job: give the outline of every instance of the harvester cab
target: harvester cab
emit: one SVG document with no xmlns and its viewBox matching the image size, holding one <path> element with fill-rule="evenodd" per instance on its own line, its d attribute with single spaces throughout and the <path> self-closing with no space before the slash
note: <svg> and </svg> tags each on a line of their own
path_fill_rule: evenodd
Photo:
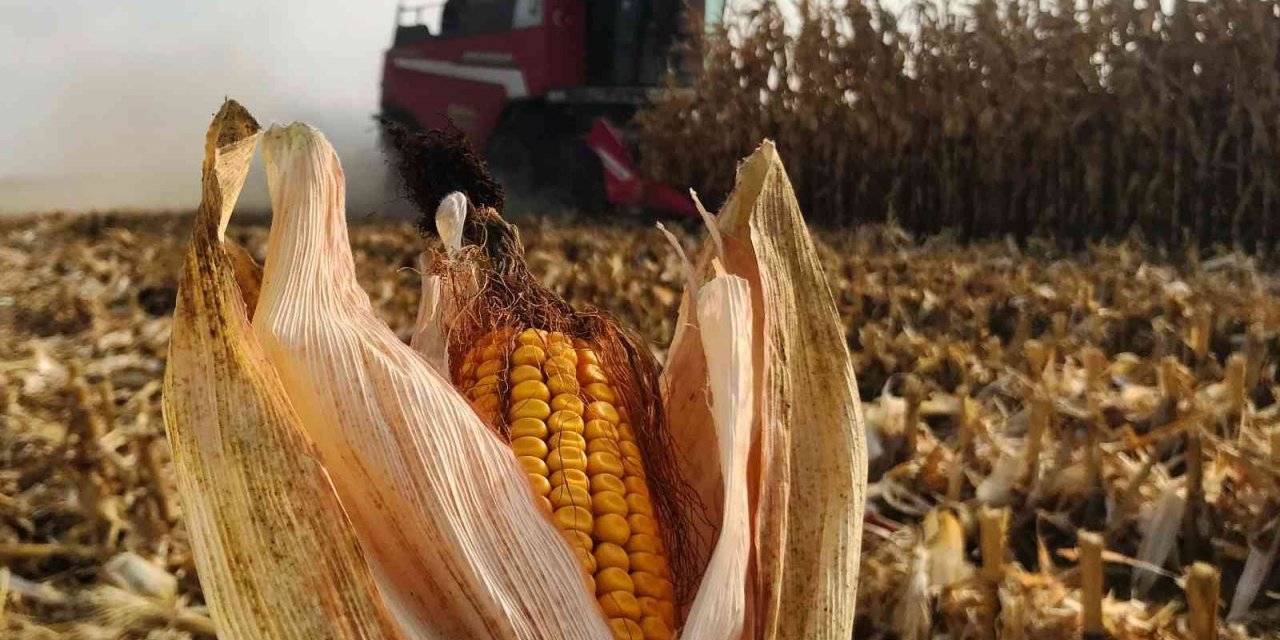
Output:
<svg viewBox="0 0 1280 640">
<path fill-rule="evenodd" d="M 398 7 L 394 40 L 384 59 L 380 115 L 415 130 L 456 125 L 483 154 L 509 191 L 522 195 L 545 195 L 593 212 L 608 204 L 657 208 L 687 215 L 697 215 L 689 199 L 669 186 L 647 180 L 638 173 L 621 130 L 639 108 L 657 96 L 667 71 L 679 64 L 672 46 L 680 40 L 686 3 L 681 0 L 452 0 Z M 692 8 L 718 18 L 723 2 L 694 2 Z"/>
</svg>

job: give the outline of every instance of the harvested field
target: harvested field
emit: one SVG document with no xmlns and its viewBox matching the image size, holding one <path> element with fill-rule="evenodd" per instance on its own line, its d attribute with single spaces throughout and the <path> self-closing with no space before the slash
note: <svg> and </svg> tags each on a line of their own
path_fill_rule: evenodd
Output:
<svg viewBox="0 0 1280 640">
<path fill-rule="evenodd" d="M 1280 634 L 1280 573 L 1274 561 L 1280 542 L 1280 309 L 1275 278 L 1238 253 L 1174 264 L 1135 244 L 1113 244 L 1066 254 L 1045 243 L 958 245 L 944 239 L 918 241 L 897 230 L 879 228 L 821 238 L 823 253 L 854 357 L 874 457 L 859 597 L 858 637 L 1069 638 L 1080 637 L 1085 616 L 1113 638 L 1190 638 L 1191 625 L 1213 620 L 1222 637 L 1265 637 Z M 11 220 L 0 225 L 0 623 L 3 638 L 211 638 L 214 630 L 202 603 L 170 470 L 159 401 L 169 322 L 190 216 L 75 216 Z M 532 220 L 522 226 L 532 269 L 569 301 L 609 308 L 661 346 L 670 341 L 683 278 L 678 261 L 654 229 Z M 419 279 L 411 267 L 423 244 L 406 222 L 354 221 L 351 230 L 359 274 L 376 310 L 406 339 L 416 310 Z M 231 234 L 260 259 L 265 252 L 267 226 L 240 219 Z"/>
</svg>

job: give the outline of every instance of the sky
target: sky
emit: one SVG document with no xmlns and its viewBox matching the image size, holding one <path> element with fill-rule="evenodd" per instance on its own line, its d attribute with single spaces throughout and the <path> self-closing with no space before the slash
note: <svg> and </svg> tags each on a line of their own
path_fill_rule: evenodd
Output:
<svg viewBox="0 0 1280 640">
<path fill-rule="evenodd" d="M 198 201 L 198 183 L 204 131 L 225 95 L 241 101 L 262 123 L 304 121 L 321 129 L 339 151 L 349 183 L 349 211 L 375 211 L 388 200 L 372 117 L 377 110 L 381 55 L 392 39 L 396 0 L 94 0 L 0 0 L 0 213 L 58 210 L 192 208 Z M 248 208 L 269 206 L 260 165 L 241 199 Z"/>
</svg>

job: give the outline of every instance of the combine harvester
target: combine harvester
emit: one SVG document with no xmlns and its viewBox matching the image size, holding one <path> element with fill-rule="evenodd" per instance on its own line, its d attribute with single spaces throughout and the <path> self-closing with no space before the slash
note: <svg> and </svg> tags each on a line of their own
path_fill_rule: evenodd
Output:
<svg viewBox="0 0 1280 640">
<path fill-rule="evenodd" d="M 678 0 L 452 0 L 398 7 L 394 43 L 385 55 L 381 94 L 381 116 L 413 129 L 440 128 L 452 121 L 485 156 L 497 176 L 513 193 L 549 196 L 587 211 L 597 211 L 608 205 L 645 208 L 694 217 L 698 215 L 686 193 L 640 175 L 621 130 L 638 109 L 659 95 L 666 71 L 677 63 L 672 47 L 679 39 L 685 2 Z M 710 21 L 721 19 L 723 1 L 689 2 Z M 439 17 L 438 29 L 427 24 L 427 17 Z"/>
</svg>

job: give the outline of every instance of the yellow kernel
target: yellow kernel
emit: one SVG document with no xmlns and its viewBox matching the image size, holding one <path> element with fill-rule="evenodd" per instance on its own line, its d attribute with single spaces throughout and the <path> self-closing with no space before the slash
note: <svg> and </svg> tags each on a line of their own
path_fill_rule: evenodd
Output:
<svg viewBox="0 0 1280 640">
<path fill-rule="evenodd" d="M 476 356 L 474 351 L 467 354 L 459 371 L 458 377 L 460 380 L 473 379 L 474 377 L 474 373 L 478 363 L 475 359 Z"/>
<path fill-rule="evenodd" d="M 509 380 L 511 384 L 516 384 L 530 380 L 542 381 L 542 373 L 540 369 L 536 367 L 528 365 L 520 365 L 513 368 L 509 375 Z"/>
<path fill-rule="evenodd" d="M 656 536 L 645 534 L 638 534 L 630 537 L 625 544 L 626 550 L 630 553 L 646 552 L 653 553 L 661 553 L 661 544 L 659 540 Z M 596 519 L 599 520 L 603 519 L 603 517 Z"/>
<path fill-rule="evenodd" d="M 591 440 L 585 447 L 587 451 L 588 455 L 603 452 L 613 456 L 616 458 L 621 454 L 616 440 L 609 438 L 596 438 Z"/>
<path fill-rule="evenodd" d="M 479 412 L 492 412 L 501 406 L 501 398 L 496 394 L 490 394 L 473 399 L 473 407 Z"/>
<path fill-rule="evenodd" d="M 550 394 L 546 385 L 541 380 L 527 380 L 515 385 L 510 392 L 510 398 L 513 404 L 518 401 L 530 399 L 536 399 L 544 403 L 550 400 Z"/>
<path fill-rule="evenodd" d="M 548 442 L 549 447 L 554 450 L 563 447 L 570 447 L 580 449 L 588 448 L 588 444 L 581 434 L 571 431 L 561 431 L 554 434 Z"/>
<path fill-rule="evenodd" d="M 649 499 L 644 495 L 635 493 L 631 493 L 626 495 L 625 501 L 629 512 L 640 514 L 652 517 L 653 515 L 652 505 Z"/>
<path fill-rule="evenodd" d="M 645 572 L 663 578 L 669 577 L 669 567 L 666 561 L 660 556 L 656 554 L 648 552 L 636 552 L 630 554 L 630 570 L 640 572 Z"/>
<path fill-rule="evenodd" d="M 621 494 L 625 492 L 625 484 L 616 476 L 608 473 L 590 476 L 591 491 L 594 493 L 607 491 Z"/>
<path fill-rule="evenodd" d="M 548 496 L 554 506 L 558 508 L 566 506 L 577 506 L 586 508 L 590 508 L 592 499 L 589 493 L 583 487 L 570 484 L 557 486 L 553 489 Z"/>
<path fill-rule="evenodd" d="M 623 422 L 617 425 L 617 430 L 620 440 L 623 441 L 636 442 L 636 436 L 629 423 Z"/>
<path fill-rule="evenodd" d="M 673 600 L 673 588 L 670 581 L 647 572 L 635 571 L 630 574 L 634 585 L 634 592 L 640 596 L 651 597 L 662 600 Z"/>
<path fill-rule="evenodd" d="M 571 345 L 563 342 L 553 342 L 549 343 L 547 350 L 548 355 L 553 358 L 559 357 L 567 359 L 576 364 L 577 360 L 577 354 Z"/>
<path fill-rule="evenodd" d="M 517 459 L 526 473 L 546 476 L 549 471 L 547 464 L 540 457 L 526 456 L 519 456 Z"/>
<path fill-rule="evenodd" d="M 555 411 L 566 411 L 576 415 L 582 415 L 585 410 L 585 405 L 581 399 L 573 394 L 561 394 L 553 397 L 551 404 L 551 408 Z"/>
<path fill-rule="evenodd" d="M 545 343 L 546 331 L 529 328 L 522 331 L 517 337 L 518 343 L 522 345 L 541 345 Z"/>
<path fill-rule="evenodd" d="M 540 346 L 530 345 L 522 345 L 514 350 L 511 355 L 511 361 L 516 365 L 526 365 L 541 366 L 546 360 L 546 353 Z"/>
<path fill-rule="evenodd" d="M 572 413 L 568 411 L 557 411 L 547 419 L 547 425 L 552 432 L 569 431 L 582 434 L 585 430 L 585 424 L 581 416 Z"/>
<path fill-rule="evenodd" d="M 657 536 L 657 526 L 655 521 L 649 516 L 637 513 L 629 515 L 627 519 L 630 527 L 634 533 L 652 535 Z"/>
<path fill-rule="evenodd" d="M 563 469 L 572 469 L 587 470 L 587 457 L 585 453 L 582 449 L 578 449 L 566 447 L 561 447 L 549 452 L 546 458 L 547 467 L 552 471 Z"/>
<path fill-rule="evenodd" d="M 622 494 L 610 491 L 602 491 L 593 494 L 593 510 L 596 515 L 615 514 L 621 516 L 626 516 L 629 512 L 627 503 L 623 497 Z"/>
<path fill-rule="evenodd" d="M 556 519 L 564 529 L 568 529 L 581 531 L 588 534 L 592 533 L 593 525 L 593 519 L 591 513 L 585 508 L 578 506 L 564 506 L 556 509 L 554 513 Z"/>
<path fill-rule="evenodd" d="M 584 392 L 594 400 L 612 403 L 616 403 L 617 399 L 612 389 L 609 385 L 602 383 L 593 383 L 585 386 Z"/>
<path fill-rule="evenodd" d="M 514 440 L 523 437 L 545 438 L 548 432 L 547 426 L 543 420 L 535 418 L 519 418 L 511 422 L 508 436 Z"/>
<path fill-rule="evenodd" d="M 504 363 L 499 359 L 496 358 L 492 359 L 487 359 L 478 366 L 475 373 L 477 379 L 483 379 L 489 376 L 493 376 L 500 372 L 504 367 Z"/>
<path fill-rule="evenodd" d="M 675 614 L 674 605 L 671 601 L 661 600 L 650 597 L 641 597 L 637 599 L 643 616 L 652 616 L 661 618 L 666 621 L 670 625 L 674 625 Z"/>
<path fill-rule="evenodd" d="M 620 446 L 621 455 L 624 455 L 634 457 L 638 459 L 644 459 L 637 444 L 633 441 L 622 441 L 619 446 Z"/>
<path fill-rule="evenodd" d="M 581 531 L 569 529 L 570 530 L 563 530 L 571 545 L 577 547 L 587 550 L 591 550 L 594 546 L 594 542 L 590 535 Z"/>
<path fill-rule="evenodd" d="M 548 449 L 547 444 L 542 440 L 538 438 L 529 436 L 514 439 L 511 442 L 511 448 L 517 456 L 530 456 L 538 458 L 543 458 L 547 455 Z"/>
<path fill-rule="evenodd" d="M 636 476 L 642 478 L 646 477 L 644 469 L 639 459 L 625 455 L 622 459 L 622 465 L 626 476 Z"/>
<path fill-rule="evenodd" d="M 626 493 L 631 494 L 636 494 L 648 497 L 649 495 L 649 490 L 643 478 L 637 477 L 628 477 L 623 479 L 624 484 L 626 489 Z"/>
<path fill-rule="evenodd" d="M 607 383 L 608 379 L 600 365 L 580 361 L 577 370 L 578 377 L 580 381 L 590 384 L 599 383 Z"/>
<path fill-rule="evenodd" d="M 630 571 L 630 557 L 626 551 L 620 546 L 613 543 L 603 542 L 595 546 L 594 553 L 599 567 L 603 568 L 608 567 L 616 567 L 626 571 Z"/>
<path fill-rule="evenodd" d="M 543 369 L 548 378 L 560 375 L 567 375 L 576 378 L 576 366 L 574 362 L 568 358 L 564 357 L 555 357 L 547 360 L 543 365 Z"/>
<path fill-rule="evenodd" d="M 600 473 L 608 473 L 620 477 L 623 475 L 623 466 L 618 457 L 608 452 L 600 452 L 590 454 L 587 459 L 587 469 L 588 475 L 594 475 Z"/>
<path fill-rule="evenodd" d="M 584 471 L 570 468 L 571 469 L 562 469 L 555 472 L 550 476 L 550 482 L 552 486 L 558 486 L 567 484 L 586 488 L 590 486 L 590 482 Z"/>
<path fill-rule="evenodd" d="M 480 362 L 500 359 L 506 345 L 506 341 L 505 337 L 496 336 L 493 340 L 485 345 L 480 351 Z"/>
<path fill-rule="evenodd" d="M 547 384 L 552 394 L 578 394 L 580 389 L 577 379 L 567 374 L 556 374 L 549 377 Z"/>
<path fill-rule="evenodd" d="M 597 585 L 597 595 L 601 595 L 612 591 L 622 591 L 630 593 L 635 593 L 635 585 L 631 576 L 624 570 L 614 567 L 608 567 L 596 572 L 595 577 Z"/>
<path fill-rule="evenodd" d="M 544 496 L 539 496 L 538 501 L 540 505 L 543 509 L 549 513 L 552 512 L 553 508 L 549 500 Z"/>
<path fill-rule="evenodd" d="M 565 345 L 572 346 L 573 343 L 571 338 L 563 332 L 555 331 L 547 333 L 547 340 L 550 345 Z"/>
<path fill-rule="evenodd" d="M 606 616 L 610 618 L 624 618 L 632 620 L 641 620 L 641 610 L 637 598 L 631 593 L 623 591 L 613 591 L 600 596 L 598 600 Z"/>
<path fill-rule="evenodd" d="M 601 419 L 615 425 L 619 424 L 620 418 L 613 404 L 606 402 L 596 401 L 588 404 L 584 415 L 588 420 Z"/>
<path fill-rule="evenodd" d="M 545 401 L 535 398 L 513 401 L 508 410 L 508 419 L 513 421 L 520 418 L 529 417 L 545 420 L 551 415 L 551 410 Z"/>
<path fill-rule="evenodd" d="M 589 574 L 593 574 L 596 572 L 597 564 L 596 560 L 591 551 L 575 545 L 573 548 L 585 570 Z"/>
<path fill-rule="evenodd" d="M 644 640 L 672 640 L 673 634 L 663 619 L 657 617 L 649 616 L 643 618 L 640 622 Z"/>
<path fill-rule="evenodd" d="M 620 545 L 626 545 L 631 537 L 630 525 L 624 517 L 618 514 L 605 514 L 596 519 L 594 530 L 594 535 L 599 542 L 609 542 Z"/>
<path fill-rule="evenodd" d="M 549 481 L 546 476 L 535 474 L 528 474 L 530 484 L 536 495 L 543 496 L 547 496 L 551 490 L 551 486 Z"/>
<path fill-rule="evenodd" d="M 467 396 L 472 399 L 475 399 L 485 395 L 493 394 L 498 392 L 499 381 L 497 375 L 490 375 L 478 381 L 467 390 Z"/>
<path fill-rule="evenodd" d="M 592 420 L 586 423 L 586 427 L 585 434 L 588 439 L 604 438 L 613 439 L 617 439 L 618 433 L 615 426 L 604 420 Z"/>
<path fill-rule="evenodd" d="M 626 618 L 611 618 L 608 622 L 611 631 L 615 640 L 644 640 L 643 629 L 633 620 Z"/>
</svg>

